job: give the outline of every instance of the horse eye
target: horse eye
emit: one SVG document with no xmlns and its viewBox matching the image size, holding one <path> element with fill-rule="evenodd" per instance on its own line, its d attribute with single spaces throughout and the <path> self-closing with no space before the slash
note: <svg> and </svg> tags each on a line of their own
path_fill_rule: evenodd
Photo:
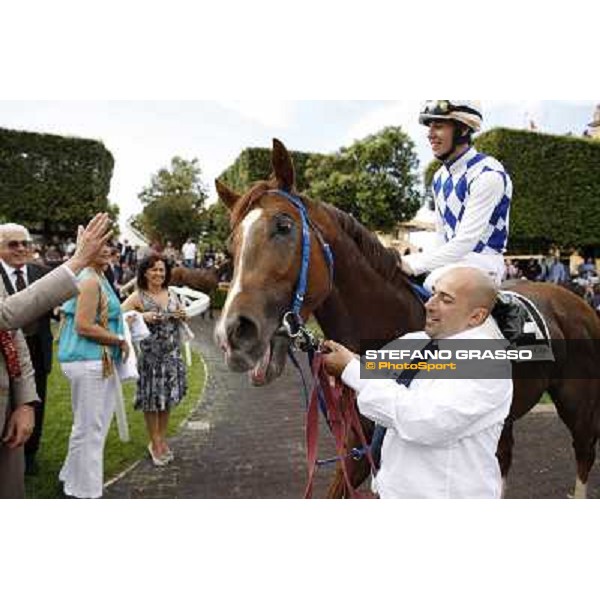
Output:
<svg viewBox="0 0 600 600">
<path fill-rule="evenodd" d="M 294 223 L 290 217 L 286 215 L 281 215 L 276 218 L 275 225 L 275 234 L 286 234 L 290 233 L 293 227 Z"/>
</svg>

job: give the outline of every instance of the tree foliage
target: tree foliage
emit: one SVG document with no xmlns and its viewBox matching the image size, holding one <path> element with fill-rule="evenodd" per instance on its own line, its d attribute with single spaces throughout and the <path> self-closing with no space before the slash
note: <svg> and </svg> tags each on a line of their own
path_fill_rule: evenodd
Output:
<svg viewBox="0 0 600 600">
<path fill-rule="evenodd" d="M 310 158 L 305 174 L 309 183 L 308 195 L 313 198 L 333 204 L 354 216 L 369 229 L 387 232 L 392 231 L 400 222 L 412 219 L 421 205 L 422 199 L 418 187 L 418 160 L 412 140 L 398 127 L 387 127 L 381 131 L 356 142 L 350 146 L 342 148 L 337 153 Z"/>
<path fill-rule="evenodd" d="M 22 223 L 33 232 L 42 234 L 48 239 L 55 235 L 72 235 L 78 225 L 87 222 L 96 212 L 109 210 L 114 215 L 116 207 L 110 206 L 107 201 L 114 164 L 112 155 L 101 142 L 93 140 L 4 129 L 0 129 L 0 214 L 4 220 Z"/>
<path fill-rule="evenodd" d="M 135 220 L 136 226 L 150 239 L 163 244 L 170 240 L 178 248 L 190 237 L 198 238 L 202 228 L 202 214 L 207 194 L 205 186 L 201 179 L 201 169 L 196 158 L 190 161 L 177 156 L 171 160 L 170 168 L 162 168 L 152 177 L 150 185 L 142 190 L 138 197 L 144 205 L 143 211 Z"/>
<path fill-rule="evenodd" d="M 201 217 L 202 223 L 202 234 L 200 240 L 203 249 L 211 249 L 215 251 L 222 251 L 226 250 L 227 240 L 230 234 L 229 212 L 221 202 L 216 202 L 208 207 L 204 210 Z"/>
<path fill-rule="evenodd" d="M 268 148 L 245 148 L 234 163 L 219 176 L 219 180 L 238 193 L 242 193 L 248 190 L 254 182 L 268 179 L 272 171 L 271 160 L 272 150 Z M 309 187 L 306 176 L 306 167 L 311 159 L 323 155 L 294 151 L 290 151 L 294 166 L 296 178 L 296 189 L 301 193 Z"/>
</svg>

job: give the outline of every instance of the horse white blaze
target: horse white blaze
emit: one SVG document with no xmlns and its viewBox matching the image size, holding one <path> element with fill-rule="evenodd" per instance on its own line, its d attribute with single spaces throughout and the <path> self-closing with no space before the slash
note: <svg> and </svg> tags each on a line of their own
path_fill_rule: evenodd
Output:
<svg viewBox="0 0 600 600">
<path fill-rule="evenodd" d="M 225 325 L 231 306 L 234 300 L 242 291 L 242 282 L 244 274 L 244 266 L 245 256 L 250 245 L 252 234 L 252 230 L 261 217 L 264 212 L 262 208 L 257 208 L 250 211 L 246 216 L 241 223 L 241 245 L 237 263 L 234 270 L 235 274 L 217 327 L 217 333 L 218 339 L 223 341 L 227 340 Z"/>
</svg>

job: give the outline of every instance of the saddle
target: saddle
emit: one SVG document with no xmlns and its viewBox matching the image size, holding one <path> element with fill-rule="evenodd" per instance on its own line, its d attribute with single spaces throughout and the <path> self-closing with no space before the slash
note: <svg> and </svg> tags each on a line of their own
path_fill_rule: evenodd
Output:
<svg viewBox="0 0 600 600">
<path fill-rule="evenodd" d="M 503 290 L 499 293 L 495 306 L 492 311 L 492 315 L 504 337 L 509 341 L 511 348 L 533 350 L 533 361 L 554 361 L 549 331 L 545 319 L 533 302 L 524 296 L 513 291 Z"/>
</svg>

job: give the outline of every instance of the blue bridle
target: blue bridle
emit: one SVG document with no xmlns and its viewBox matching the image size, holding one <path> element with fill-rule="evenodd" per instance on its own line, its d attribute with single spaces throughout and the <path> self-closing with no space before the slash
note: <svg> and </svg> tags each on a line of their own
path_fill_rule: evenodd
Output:
<svg viewBox="0 0 600 600">
<path fill-rule="evenodd" d="M 308 285 L 308 279 L 311 243 L 310 229 L 311 225 L 321 246 L 329 269 L 330 285 L 333 286 L 334 266 L 334 258 L 329 244 L 325 241 L 317 228 L 310 222 L 306 207 L 300 198 L 282 190 L 270 190 L 267 194 L 281 196 L 287 200 L 298 210 L 302 225 L 302 253 L 300 270 L 290 310 L 283 316 L 283 325 L 291 338 L 296 337 L 304 324 L 300 313 L 305 297 Z"/>
</svg>

